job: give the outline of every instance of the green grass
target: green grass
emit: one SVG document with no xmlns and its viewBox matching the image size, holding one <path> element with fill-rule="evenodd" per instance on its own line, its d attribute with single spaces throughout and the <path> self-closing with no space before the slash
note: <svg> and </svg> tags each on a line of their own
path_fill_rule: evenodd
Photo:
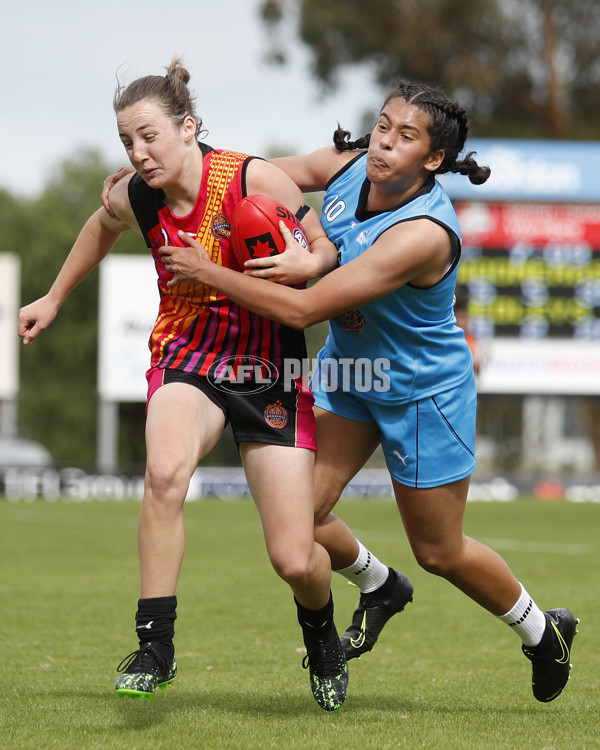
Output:
<svg viewBox="0 0 600 750">
<path fill-rule="evenodd" d="M 468 505 L 466 532 L 498 549 L 542 607 L 569 606 L 581 620 L 573 652 L 574 668 L 569 686 L 556 702 L 541 705 L 530 695 L 530 668 L 513 633 L 446 583 L 421 571 L 412 559 L 394 503 L 380 501 L 343 502 L 339 510 L 362 540 L 384 560 L 405 571 L 415 583 L 415 602 L 389 624 L 375 651 L 350 663 L 350 691 L 344 708 L 332 714 L 321 711 L 311 697 L 307 672 L 301 669 L 301 637 L 290 592 L 269 567 L 257 514 L 252 502 L 200 502 L 187 505 L 187 553 L 180 582 L 176 645 L 180 671 L 174 685 L 148 702 L 118 700 L 112 688 L 119 660 L 135 648 L 134 613 L 138 592 L 136 526 L 139 507 L 136 503 L 0 503 L 0 546 L 3 572 L 0 581 L 0 628 L 3 691 L 0 700 L 0 748 L 23 748 L 183 750 L 190 748 L 290 749 L 483 748 L 538 749 L 599 748 L 600 649 L 594 635 L 600 633 L 599 574 L 600 506 L 525 501 Z M 356 601 L 356 591 L 335 576 L 334 591 L 338 626 L 346 626 Z"/>
</svg>

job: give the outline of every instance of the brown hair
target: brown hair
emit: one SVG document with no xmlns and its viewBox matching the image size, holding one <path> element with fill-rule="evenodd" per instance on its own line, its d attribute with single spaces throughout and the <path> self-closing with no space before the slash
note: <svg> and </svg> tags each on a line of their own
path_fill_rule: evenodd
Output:
<svg viewBox="0 0 600 750">
<path fill-rule="evenodd" d="M 127 85 L 118 84 L 113 99 L 113 108 L 117 115 L 124 109 L 145 99 L 155 100 L 175 123 L 180 126 L 188 115 L 194 118 L 197 124 L 197 136 L 202 129 L 202 121 L 195 112 L 194 99 L 188 87 L 190 75 L 180 58 L 174 58 L 167 69 L 166 76 L 149 75 L 138 79 Z"/>
<path fill-rule="evenodd" d="M 386 97 L 382 110 L 391 101 L 398 98 L 416 107 L 428 115 L 427 129 L 431 140 L 431 151 L 445 150 L 445 159 L 435 172 L 440 174 L 451 172 L 466 175 L 473 184 L 481 184 L 489 178 L 491 171 L 488 166 L 481 166 L 472 158 L 476 152 L 468 152 L 462 160 L 457 159 L 465 144 L 469 128 L 467 112 L 456 103 L 450 100 L 444 92 L 421 83 L 403 81 Z M 351 142 L 349 132 L 339 127 L 334 134 L 334 144 L 338 150 L 367 149 L 370 139 L 370 134 Z"/>
</svg>

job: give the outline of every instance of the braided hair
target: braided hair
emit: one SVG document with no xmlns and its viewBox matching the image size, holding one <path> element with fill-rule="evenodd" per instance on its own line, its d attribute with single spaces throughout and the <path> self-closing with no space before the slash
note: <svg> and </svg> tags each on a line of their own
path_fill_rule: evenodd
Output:
<svg viewBox="0 0 600 750">
<path fill-rule="evenodd" d="M 489 178 L 491 171 L 488 166 L 480 166 L 473 157 L 475 152 L 468 152 L 461 161 L 457 158 L 463 149 L 467 138 L 469 127 L 466 110 L 462 108 L 455 102 L 451 101 L 443 91 L 418 82 L 401 81 L 396 88 L 386 97 L 382 110 L 394 99 L 400 99 L 416 107 L 425 113 L 428 119 L 427 129 L 431 142 L 431 152 L 442 150 L 446 153 L 444 159 L 436 171 L 437 175 L 450 172 L 466 175 L 473 184 L 482 184 Z M 370 141 L 370 133 L 354 141 L 350 140 L 351 134 L 338 125 L 333 138 L 335 147 L 341 151 L 366 149 Z"/>
</svg>

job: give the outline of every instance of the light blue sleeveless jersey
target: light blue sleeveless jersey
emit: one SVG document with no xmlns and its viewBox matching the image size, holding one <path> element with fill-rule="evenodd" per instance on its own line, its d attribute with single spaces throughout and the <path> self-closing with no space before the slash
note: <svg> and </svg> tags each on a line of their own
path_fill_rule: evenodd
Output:
<svg viewBox="0 0 600 750">
<path fill-rule="evenodd" d="M 458 257 L 447 275 L 433 287 L 421 288 L 408 284 L 383 297 L 330 321 L 330 332 L 323 348 L 318 355 L 319 363 L 313 376 L 312 390 L 328 389 L 332 376 L 350 392 L 367 401 L 392 404 L 413 402 L 456 387 L 473 376 L 472 357 L 462 330 L 455 325 L 454 296 L 458 266 Z M 428 218 L 441 225 L 460 242 L 460 230 L 456 214 L 447 193 L 434 178 L 416 196 L 392 212 L 364 212 L 366 193 L 366 153 L 351 162 L 329 184 L 324 200 L 321 222 L 328 236 L 337 245 L 340 265 L 347 264 L 368 249 L 383 232 L 401 222 L 421 218 Z M 372 371 L 370 377 L 366 372 L 369 362 Z"/>
</svg>

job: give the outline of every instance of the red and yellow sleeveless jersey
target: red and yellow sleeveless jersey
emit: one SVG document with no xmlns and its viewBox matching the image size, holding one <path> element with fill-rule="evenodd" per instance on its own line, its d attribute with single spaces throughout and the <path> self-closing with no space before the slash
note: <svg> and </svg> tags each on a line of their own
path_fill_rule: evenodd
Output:
<svg viewBox="0 0 600 750">
<path fill-rule="evenodd" d="M 231 357 L 248 357 L 266 360 L 280 369 L 285 357 L 306 358 L 303 333 L 257 315 L 234 303 L 215 289 L 205 285 L 179 284 L 170 289 L 166 287 L 171 275 L 165 268 L 157 249 L 165 245 L 182 246 L 177 232 L 181 230 L 200 240 L 213 262 L 242 271 L 231 246 L 230 220 L 236 205 L 246 194 L 245 175 L 246 167 L 253 157 L 232 151 L 212 149 L 204 144 L 199 144 L 203 154 L 203 176 L 195 206 L 186 217 L 175 216 L 165 204 L 163 190 L 150 188 L 137 174 L 129 182 L 129 200 L 147 244 L 152 252 L 157 272 L 160 299 L 158 315 L 149 340 L 152 367 L 169 368 L 206 375 Z"/>
</svg>

